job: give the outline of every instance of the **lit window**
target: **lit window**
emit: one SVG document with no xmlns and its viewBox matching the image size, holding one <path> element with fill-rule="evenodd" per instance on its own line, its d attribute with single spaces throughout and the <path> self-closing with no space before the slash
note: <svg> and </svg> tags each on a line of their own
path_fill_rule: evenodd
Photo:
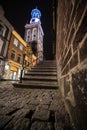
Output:
<svg viewBox="0 0 87 130">
<path fill-rule="evenodd" d="M 13 43 L 17 48 L 18 44 L 18 40 L 16 39 L 15 38 Z"/>
<path fill-rule="evenodd" d="M 22 52 L 23 48 L 23 46 L 24 45 L 20 44 L 19 48 Z"/>
</svg>

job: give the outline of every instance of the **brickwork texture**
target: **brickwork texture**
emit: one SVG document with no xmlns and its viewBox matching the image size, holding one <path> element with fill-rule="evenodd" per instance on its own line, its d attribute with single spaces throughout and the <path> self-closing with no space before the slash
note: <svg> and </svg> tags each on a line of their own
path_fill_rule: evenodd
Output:
<svg viewBox="0 0 87 130">
<path fill-rule="evenodd" d="M 56 53 L 57 67 L 58 79 L 61 92 L 63 98 L 65 103 L 66 109 L 68 112 L 70 116 L 72 123 L 74 129 L 79 130 L 87 130 L 87 0 L 58 0 L 57 17 L 57 22 L 56 41 Z"/>
</svg>

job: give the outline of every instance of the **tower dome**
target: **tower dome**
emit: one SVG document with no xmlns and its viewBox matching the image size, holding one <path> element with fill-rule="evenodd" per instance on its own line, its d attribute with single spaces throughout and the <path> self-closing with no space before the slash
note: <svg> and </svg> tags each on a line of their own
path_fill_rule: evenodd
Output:
<svg viewBox="0 0 87 130">
<path fill-rule="evenodd" d="M 41 24 L 40 20 L 41 16 L 41 14 L 40 10 L 39 10 L 36 8 L 32 10 L 31 13 L 32 19 L 31 17 L 30 24 L 39 23 Z"/>
</svg>

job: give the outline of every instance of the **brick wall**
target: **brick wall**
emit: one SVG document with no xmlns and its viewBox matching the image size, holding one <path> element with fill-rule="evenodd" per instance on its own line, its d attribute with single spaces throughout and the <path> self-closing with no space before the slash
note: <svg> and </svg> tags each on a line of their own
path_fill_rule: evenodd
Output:
<svg viewBox="0 0 87 130">
<path fill-rule="evenodd" d="M 58 0 L 57 17 L 57 23 L 56 42 L 56 53 L 57 67 L 58 79 L 61 92 L 62 95 L 65 103 L 66 108 L 70 115 L 72 123 L 75 129 L 80 130 L 86 130 L 87 124 L 87 0 Z"/>
</svg>

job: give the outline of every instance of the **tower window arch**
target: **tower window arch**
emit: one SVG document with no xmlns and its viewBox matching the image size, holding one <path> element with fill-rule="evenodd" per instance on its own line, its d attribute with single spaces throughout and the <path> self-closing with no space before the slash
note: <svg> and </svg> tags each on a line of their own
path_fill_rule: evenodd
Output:
<svg viewBox="0 0 87 130">
<path fill-rule="evenodd" d="M 31 41 L 31 30 L 29 28 L 27 31 L 27 42 Z"/>
<path fill-rule="evenodd" d="M 37 40 L 37 28 L 34 28 L 32 32 L 32 40 Z"/>
</svg>

